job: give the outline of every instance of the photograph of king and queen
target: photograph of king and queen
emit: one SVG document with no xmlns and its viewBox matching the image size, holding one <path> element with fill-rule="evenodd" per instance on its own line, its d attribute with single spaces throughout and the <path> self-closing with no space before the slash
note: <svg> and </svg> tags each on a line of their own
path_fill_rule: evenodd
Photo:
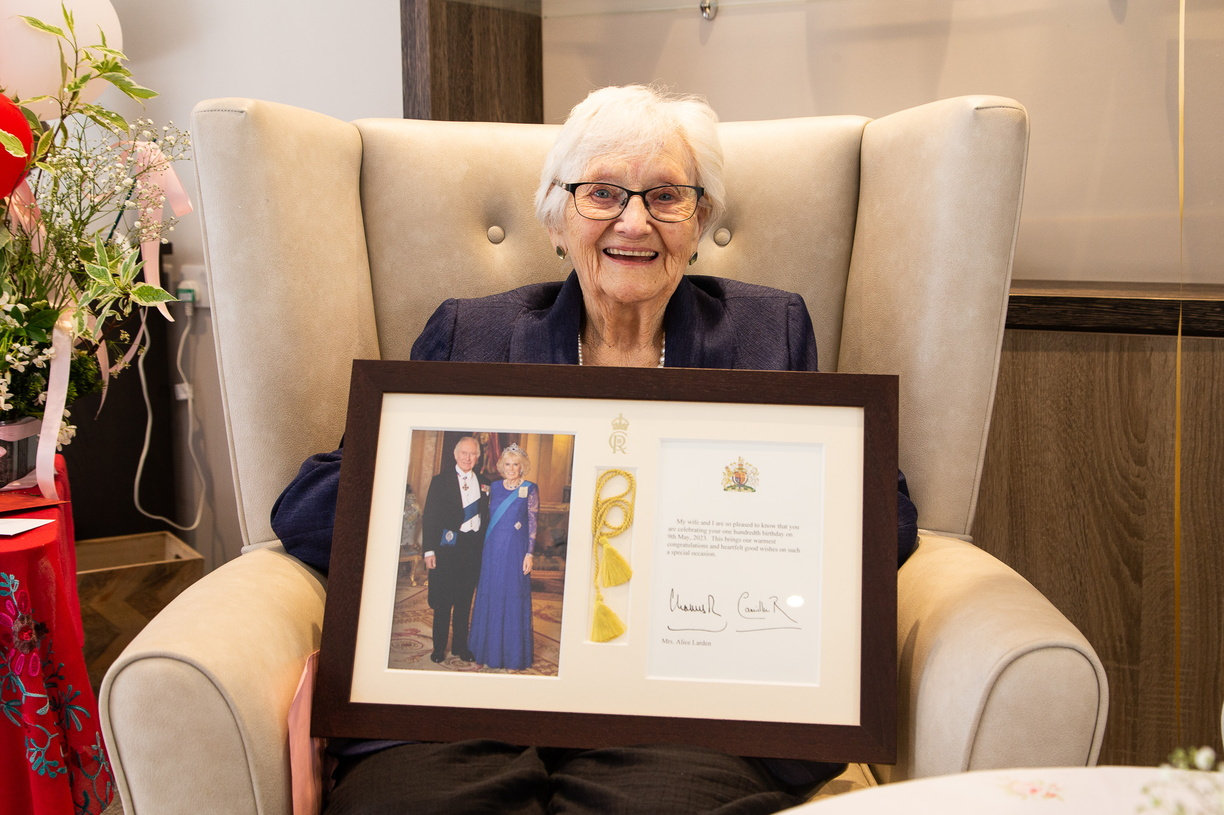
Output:
<svg viewBox="0 0 1224 815">
<path fill-rule="evenodd" d="M 508 673 L 557 676 L 574 444 L 573 435 L 521 433 L 413 430 L 402 527 L 399 570 L 388 659 L 388 668 Z"/>
</svg>

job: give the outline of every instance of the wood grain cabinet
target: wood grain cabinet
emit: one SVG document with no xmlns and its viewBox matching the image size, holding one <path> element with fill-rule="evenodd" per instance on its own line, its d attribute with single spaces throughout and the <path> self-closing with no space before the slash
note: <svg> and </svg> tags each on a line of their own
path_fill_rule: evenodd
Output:
<svg viewBox="0 0 1224 815">
<path fill-rule="evenodd" d="M 1005 336 L 995 405 L 973 535 L 977 543 L 1024 575 L 1079 627 L 1103 659 L 1110 685 L 1110 710 L 1100 764 L 1158 764 L 1178 745 L 1220 745 L 1220 706 L 1224 699 L 1224 397 L 1224 343 L 1218 322 L 1224 318 L 1224 294 L 1203 290 L 1184 302 L 1150 292 L 1123 298 L 1088 293 L 1090 303 L 1054 292 L 1064 303 L 1046 302 L 1043 311 L 1062 311 L 1061 330 L 1008 329 Z M 1026 293 L 1014 291 L 1008 326 L 1045 320 L 1025 310 Z M 1183 323 L 1178 402 L 1178 313 L 1201 315 Z M 1180 542 L 1176 537 L 1177 478 L 1180 472 Z"/>
</svg>

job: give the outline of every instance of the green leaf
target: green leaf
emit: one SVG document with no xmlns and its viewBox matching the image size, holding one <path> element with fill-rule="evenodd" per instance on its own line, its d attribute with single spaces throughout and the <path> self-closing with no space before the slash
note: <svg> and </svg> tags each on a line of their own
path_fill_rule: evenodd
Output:
<svg viewBox="0 0 1224 815">
<path fill-rule="evenodd" d="M 98 105 L 85 105 L 80 108 L 80 112 L 91 120 L 105 128 L 115 131 L 126 131 L 130 129 L 129 123 L 122 115 Z"/>
<path fill-rule="evenodd" d="M 103 44 L 91 46 L 90 50 L 98 52 L 107 56 L 112 57 L 116 60 L 124 60 L 127 58 L 124 52 L 107 46 L 105 42 L 105 33 L 103 30 Z"/>
<path fill-rule="evenodd" d="M 54 326 L 59 317 L 59 311 L 56 309 L 43 309 L 29 312 L 26 316 L 26 325 L 27 331 L 32 330 L 39 330 L 50 331 Z"/>
<path fill-rule="evenodd" d="M 112 303 L 108 303 L 98 311 L 95 320 L 95 336 L 100 337 L 102 334 L 108 321 L 112 318 L 113 307 Z"/>
<path fill-rule="evenodd" d="M 25 149 L 21 141 L 14 135 L 4 130 L 0 130 L 0 145 L 11 155 L 18 158 L 27 158 L 28 154 Z"/>
<path fill-rule="evenodd" d="M 43 125 L 34 112 L 25 107 L 23 102 L 23 105 L 19 105 L 19 109 L 25 118 L 32 132 L 36 134 L 43 132 Z"/>
<path fill-rule="evenodd" d="M 119 55 L 104 59 L 94 59 L 92 68 L 99 74 L 105 74 L 114 73 L 128 76 L 132 76 L 131 72 L 119 61 L 124 58 L 120 52 L 114 52 L 110 49 L 106 49 L 108 53 Z"/>
<path fill-rule="evenodd" d="M 114 72 L 101 74 L 101 78 L 109 82 L 126 95 L 134 99 L 148 99 L 158 95 L 155 91 L 141 86 L 122 73 Z"/>
<path fill-rule="evenodd" d="M 131 299 L 138 304 L 142 306 L 154 306 L 162 303 L 178 301 L 177 299 L 162 288 L 145 283 L 134 287 L 131 293 Z"/>
<path fill-rule="evenodd" d="M 39 138 L 35 151 L 35 157 L 40 158 L 45 157 L 53 146 L 54 136 L 54 131 L 48 129 Z"/>
<path fill-rule="evenodd" d="M 85 87 L 94 77 L 93 73 L 88 71 L 83 74 L 78 76 L 71 82 L 64 86 L 63 90 L 65 95 L 69 96 L 80 93 Z"/>
<path fill-rule="evenodd" d="M 129 286 L 133 284 L 137 274 L 143 266 L 138 249 L 131 249 L 123 259 L 120 270 L 118 273 L 124 284 Z"/>
<path fill-rule="evenodd" d="M 37 18 L 30 16 L 20 15 L 31 27 L 54 35 L 63 39 L 67 39 L 64 30 L 56 26 L 45 23 Z"/>
<path fill-rule="evenodd" d="M 113 280 L 109 268 L 93 263 L 87 262 L 83 264 L 88 275 L 92 279 L 102 284 L 112 284 Z"/>
</svg>

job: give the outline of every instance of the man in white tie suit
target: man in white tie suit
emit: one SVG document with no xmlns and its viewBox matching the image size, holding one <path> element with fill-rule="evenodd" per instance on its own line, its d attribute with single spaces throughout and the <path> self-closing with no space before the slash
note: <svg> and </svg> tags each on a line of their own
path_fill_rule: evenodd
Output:
<svg viewBox="0 0 1224 815">
<path fill-rule="evenodd" d="M 474 658 L 468 646 L 468 633 L 473 595 L 479 578 L 485 530 L 488 519 L 488 487 L 474 470 L 480 454 L 478 442 L 472 436 L 463 436 L 454 447 L 455 467 L 446 467 L 432 479 L 426 498 L 423 519 L 423 539 L 424 559 L 428 572 L 428 601 L 433 613 L 433 647 L 430 660 L 439 664 L 446 658 L 448 639 L 451 653 L 462 660 L 472 662 Z"/>
</svg>

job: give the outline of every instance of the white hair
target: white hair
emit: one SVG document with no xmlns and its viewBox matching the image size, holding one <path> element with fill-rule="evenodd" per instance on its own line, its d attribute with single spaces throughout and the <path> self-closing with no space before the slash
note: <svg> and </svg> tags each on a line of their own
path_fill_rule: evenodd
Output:
<svg viewBox="0 0 1224 815">
<path fill-rule="evenodd" d="M 673 95 L 653 87 L 630 85 L 597 89 L 572 109 L 545 161 L 535 200 L 537 218 L 548 228 L 561 228 L 569 196 L 556 182 L 569 183 L 584 180 L 580 176 L 593 161 L 604 157 L 629 158 L 653 157 L 677 136 L 691 157 L 696 176 L 695 184 L 706 189 L 700 205 L 705 211 L 703 235 L 718 221 L 725 209 L 725 187 L 723 175 L 723 157 L 717 133 L 717 116 L 711 107 L 700 97 Z"/>
</svg>

